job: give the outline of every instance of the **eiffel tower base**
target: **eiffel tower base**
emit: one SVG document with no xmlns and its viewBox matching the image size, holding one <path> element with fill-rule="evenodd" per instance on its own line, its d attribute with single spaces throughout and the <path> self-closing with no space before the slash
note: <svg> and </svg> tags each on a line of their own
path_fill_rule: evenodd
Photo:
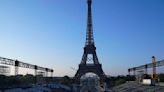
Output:
<svg viewBox="0 0 164 92">
<path fill-rule="evenodd" d="M 80 78 L 87 73 L 91 73 L 89 72 L 94 73 L 99 76 L 100 80 L 100 83 L 104 83 L 106 78 L 106 77 L 102 69 L 102 65 L 100 64 L 79 64 L 79 68 L 74 78 L 74 83 L 79 84 L 80 84 Z"/>
</svg>

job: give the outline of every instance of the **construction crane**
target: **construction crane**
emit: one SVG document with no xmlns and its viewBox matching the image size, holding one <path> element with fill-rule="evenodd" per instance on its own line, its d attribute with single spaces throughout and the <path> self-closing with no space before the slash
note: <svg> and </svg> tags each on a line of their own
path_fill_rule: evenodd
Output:
<svg viewBox="0 0 164 92">
<path fill-rule="evenodd" d="M 72 67 L 69 68 L 72 69 L 70 70 L 76 71 L 78 70 Z"/>
</svg>

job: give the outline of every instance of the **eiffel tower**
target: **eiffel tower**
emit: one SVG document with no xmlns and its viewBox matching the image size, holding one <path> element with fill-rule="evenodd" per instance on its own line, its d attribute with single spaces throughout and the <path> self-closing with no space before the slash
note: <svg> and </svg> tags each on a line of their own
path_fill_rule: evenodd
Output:
<svg viewBox="0 0 164 92">
<path fill-rule="evenodd" d="M 76 73 L 74 78 L 75 78 L 76 83 L 79 83 L 80 81 L 81 76 L 85 74 L 90 72 L 93 73 L 97 74 L 100 78 L 100 81 L 104 81 L 104 80 L 106 77 L 102 69 L 102 65 L 99 62 L 96 52 L 96 48 L 94 43 L 93 32 L 92 23 L 92 19 L 91 8 L 92 0 L 89 0 L 87 1 L 88 5 L 88 15 L 87 26 L 86 41 L 84 49 L 84 51 L 81 62 L 79 65 L 79 68 Z M 92 62 L 92 63 L 89 62 L 93 61 Z"/>
</svg>

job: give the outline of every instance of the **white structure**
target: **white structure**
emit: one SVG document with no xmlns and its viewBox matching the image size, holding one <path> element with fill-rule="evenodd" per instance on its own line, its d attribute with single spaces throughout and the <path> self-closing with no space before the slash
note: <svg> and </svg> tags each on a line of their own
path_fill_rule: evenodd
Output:
<svg viewBox="0 0 164 92">
<path fill-rule="evenodd" d="M 10 73 L 10 67 L 0 65 L 0 74 L 3 75 L 9 75 Z"/>
<path fill-rule="evenodd" d="M 147 85 L 151 85 L 152 84 L 152 80 L 150 79 L 143 79 L 142 82 L 142 84 Z"/>
</svg>

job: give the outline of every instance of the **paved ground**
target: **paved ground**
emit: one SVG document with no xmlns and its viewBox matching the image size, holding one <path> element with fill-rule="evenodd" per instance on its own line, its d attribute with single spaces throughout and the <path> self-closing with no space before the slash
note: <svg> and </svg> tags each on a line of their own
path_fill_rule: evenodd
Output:
<svg viewBox="0 0 164 92">
<path fill-rule="evenodd" d="M 164 86 L 157 86 L 159 85 L 155 86 L 151 86 L 139 84 L 135 82 L 128 82 L 119 86 L 117 86 L 111 89 L 109 92 L 164 92 Z"/>
</svg>

